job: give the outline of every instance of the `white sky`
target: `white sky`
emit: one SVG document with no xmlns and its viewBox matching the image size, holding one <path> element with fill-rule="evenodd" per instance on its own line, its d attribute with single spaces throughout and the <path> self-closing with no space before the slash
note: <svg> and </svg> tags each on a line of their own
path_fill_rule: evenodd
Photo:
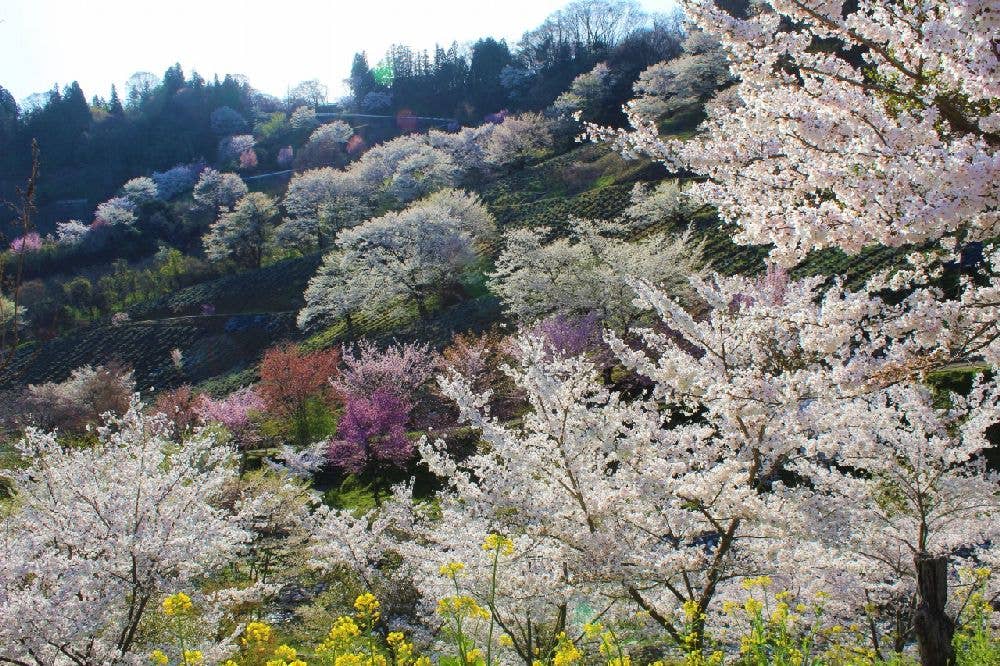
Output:
<svg viewBox="0 0 1000 666">
<path fill-rule="evenodd" d="M 124 82 L 135 71 L 149 71 L 159 76 L 178 60 L 187 75 L 196 70 L 207 80 L 226 73 L 245 74 L 255 88 L 282 97 L 289 87 L 302 80 L 318 79 L 329 85 L 331 100 L 341 96 L 354 52 L 366 50 L 371 64 L 377 62 L 391 43 L 403 43 L 419 48 L 467 42 L 485 36 L 505 38 L 513 45 L 524 31 L 537 26 L 548 15 L 569 0 L 431 0 L 402 2 L 390 0 L 129 0 L 0 0 L 0 83 L 20 101 L 27 95 L 78 80 L 89 100 L 95 93 L 106 98 L 113 82 L 124 97 Z M 640 0 L 647 11 L 668 11 L 673 0 Z"/>
</svg>

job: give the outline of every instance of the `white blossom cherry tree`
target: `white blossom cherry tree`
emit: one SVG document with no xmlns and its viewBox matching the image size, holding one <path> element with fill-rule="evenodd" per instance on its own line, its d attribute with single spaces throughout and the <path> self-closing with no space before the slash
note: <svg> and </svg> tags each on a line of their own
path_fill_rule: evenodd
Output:
<svg viewBox="0 0 1000 666">
<path fill-rule="evenodd" d="M 117 664 L 139 658 L 139 628 L 164 595 L 193 588 L 193 581 L 218 571 L 238 556 L 249 535 L 236 516 L 219 509 L 215 503 L 239 474 L 232 448 L 218 444 L 208 432 L 197 432 L 181 444 L 171 440 L 165 416 L 145 416 L 137 398 L 124 416 L 111 418 L 98 431 L 98 443 L 86 448 L 63 446 L 54 435 L 29 428 L 17 448 L 27 465 L 12 472 L 17 501 L 11 513 L 0 518 L 0 542 L 4 555 L 0 560 L 0 661 L 18 664 Z M 198 602 L 206 611 L 217 610 L 210 595 Z M 219 650 L 205 654 L 221 659 Z"/>
</svg>

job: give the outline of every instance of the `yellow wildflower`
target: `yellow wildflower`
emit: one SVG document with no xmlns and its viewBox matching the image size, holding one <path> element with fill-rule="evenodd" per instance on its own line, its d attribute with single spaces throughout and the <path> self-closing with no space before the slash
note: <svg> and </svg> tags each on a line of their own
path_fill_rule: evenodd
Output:
<svg viewBox="0 0 1000 666">
<path fill-rule="evenodd" d="M 512 540 L 499 534 L 494 533 L 487 536 L 482 545 L 482 549 L 487 552 L 496 551 L 506 556 L 510 556 L 514 551 L 514 544 Z"/>
<path fill-rule="evenodd" d="M 354 607 L 361 617 L 368 619 L 372 622 L 376 621 L 380 615 L 379 611 L 380 603 L 374 595 L 370 593 L 365 593 L 358 596 L 355 601 Z"/>
<path fill-rule="evenodd" d="M 439 569 L 439 573 L 443 576 L 455 577 L 456 576 L 465 569 L 465 565 L 461 562 L 453 561 L 442 565 Z"/>
<path fill-rule="evenodd" d="M 593 639 L 597 637 L 604 628 L 601 623 L 596 622 L 594 623 L 585 623 L 583 626 L 583 631 L 587 638 Z"/>
<path fill-rule="evenodd" d="M 414 666 L 431 666 L 431 660 L 426 656 L 419 656 L 414 663 Z"/>
<path fill-rule="evenodd" d="M 771 622 L 774 624 L 782 624 L 788 618 L 789 612 L 789 606 L 784 602 L 779 602 L 776 607 L 771 616 Z"/>
<path fill-rule="evenodd" d="M 272 633 L 270 626 L 262 622 L 250 622 L 246 628 L 241 642 L 246 646 L 253 644 L 260 644 L 270 642 Z"/>
<path fill-rule="evenodd" d="M 193 610 L 193 604 L 189 596 L 183 592 L 179 592 L 165 598 L 162 603 L 164 613 L 169 616 L 180 615 L 185 615 L 189 613 Z"/>
<path fill-rule="evenodd" d="M 513 640 L 510 636 L 506 634 L 502 634 L 498 640 L 500 646 L 507 648 L 513 647 Z"/>
<path fill-rule="evenodd" d="M 726 614 L 731 614 L 738 608 L 738 604 L 731 600 L 725 600 L 722 604 L 722 611 Z"/>
<path fill-rule="evenodd" d="M 689 600 L 684 602 L 682 609 L 686 620 L 690 622 L 700 618 L 704 618 L 704 613 L 701 614 L 699 604 L 695 601 Z"/>
<path fill-rule="evenodd" d="M 568 666 L 582 659 L 582 654 L 563 631 L 557 638 L 558 643 L 553 658 L 553 666 Z"/>
<path fill-rule="evenodd" d="M 466 617 L 487 620 L 490 618 L 489 611 L 479 605 L 472 597 L 465 595 L 458 595 L 439 599 L 437 607 L 437 614 L 444 616 L 451 616 Z"/>
<path fill-rule="evenodd" d="M 297 651 L 286 644 L 282 644 L 274 650 L 274 656 L 280 659 L 287 661 L 294 660 L 297 656 Z"/>
<path fill-rule="evenodd" d="M 169 663 L 169 659 L 165 653 L 158 649 L 151 652 L 150 659 L 154 665 L 155 664 L 159 666 L 165 666 Z"/>
<path fill-rule="evenodd" d="M 352 617 L 348 616 L 340 616 L 335 621 L 327 636 L 326 640 L 316 648 L 317 653 L 322 654 L 329 652 L 336 652 L 348 649 L 351 644 L 352 640 L 360 635 L 360 630 Z"/>
<path fill-rule="evenodd" d="M 188 666 L 199 666 L 204 663 L 204 657 L 202 651 L 198 650 L 185 650 L 183 653 L 184 664 Z"/>
<path fill-rule="evenodd" d="M 362 666 L 366 660 L 365 656 L 351 653 L 337 656 L 335 660 L 335 666 Z"/>
<path fill-rule="evenodd" d="M 761 611 L 763 606 L 761 602 L 750 596 L 744 603 L 744 608 L 748 614 L 755 615 Z"/>
<path fill-rule="evenodd" d="M 763 575 L 756 577 L 749 577 L 744 579 L 741 584 L 744 590 L 751 590 L 757 587 L 766 588 L 772 584 L 772 580 L 769 576 Z"/>
</svg>

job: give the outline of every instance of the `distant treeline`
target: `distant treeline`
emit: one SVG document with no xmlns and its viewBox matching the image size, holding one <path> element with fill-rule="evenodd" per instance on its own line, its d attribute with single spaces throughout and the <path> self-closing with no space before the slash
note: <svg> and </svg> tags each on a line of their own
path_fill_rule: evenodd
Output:
<svg viewBox="0 0 1000 666">
<path fill-rule="evenodd" d="M 220 141 L 233 134 L 256 134 L 261 171 L 277 169 L 280 146 L 301 144 L 307 137 L 289 127 L 285 118 L 300 104 L 314 107 L 327 101 L 328 91 L 319 81 L 299 83 L 284 100 L 256 91 L 244 77 L 233 75 L 209 81 L 174 64 L 160 78 L 147 72 L 134 73 L 122 94 L 113 86 L 106 98 L 96 95 L 89 100 L 77 82 L 28 97 L 19 106 L 11 94 L 0 86 L 0 199 L 10 199 L 30 166 L 30 141 L 39 141 L 43 168 L 38 197 L 43 229 L 56 221 L 53 203 L 84 200 L 83 209 L 109 197 L 127 179 L 196 160 L 217 163 Z M 456 123 L 473 125 L 502 110 L 538 110 L 547 107 L 578 76 L 603 61 L 610 68 L 614 88 L 603 118 L 594 119 L 610 125 L 621 121 L 619 106 L 631 96 L 631 85 L 643 68 L 679 55 L 683 29 L 680 14 L 663 16 L 644 14 L 633 0 L 577 0 L 554 14 L 512 46 L 488 37 L 463 46 L 437 47 L 433 53 L 396 45 L 378 63 L 370 63 L 364 53 L 356 54 L 347 84 L 351 93 L 337 104 L 344 111 L 389 115 L 408 113 L 454 119 Z M 380 133 L 413 129 L 390 124 L 388 129 L 378 127 Z M 0 232 L 6 219 L 0 211 Z"/>
</svg>

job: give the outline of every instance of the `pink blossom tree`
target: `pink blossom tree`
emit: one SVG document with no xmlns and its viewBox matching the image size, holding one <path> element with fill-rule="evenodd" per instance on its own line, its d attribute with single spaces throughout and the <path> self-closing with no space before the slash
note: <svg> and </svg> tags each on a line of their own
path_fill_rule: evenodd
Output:
<svg viewBox="0 0 1000 666">
<path fill-rule="evenodd" d="M 195 408 L 196 413 L 203 423 L 216 422 L 226 427 L 238 443 L 246 447 L 254 442 L 253 419 L 255 414 L 262 412 L 266 409 L 266 402 L 253 387 L 243 387 L 221 399 L 214 399 L 206 395 L 201 396 Z"/>
<path fill-rule="evenodd" d="M 38 251 L 42 248 L 42 240 L 40 236 L 37 232 L 30 232 L 12 240 L 9 246 L 11 251 L 17 253 L 26 253 Z"/>
<path fill-rule="evenodd" d="M 412 456 L 415 448 L 406 436 L 405 427 L 409 421 L 418 391 L 430 377 L 435 365 L 435 359 L 427 345 L 411 344 L 391 345 L 383 350 L 366 340 L 353 347 L 345 347 L 343 351 L 344 371 L 330 382 L 344 400 L 344 411 L 335 440 L 330 445 L 329 454 L 332 464 L 357 473 L 371 463 L 386 462 L 402 467 Z"/>
</svg>

